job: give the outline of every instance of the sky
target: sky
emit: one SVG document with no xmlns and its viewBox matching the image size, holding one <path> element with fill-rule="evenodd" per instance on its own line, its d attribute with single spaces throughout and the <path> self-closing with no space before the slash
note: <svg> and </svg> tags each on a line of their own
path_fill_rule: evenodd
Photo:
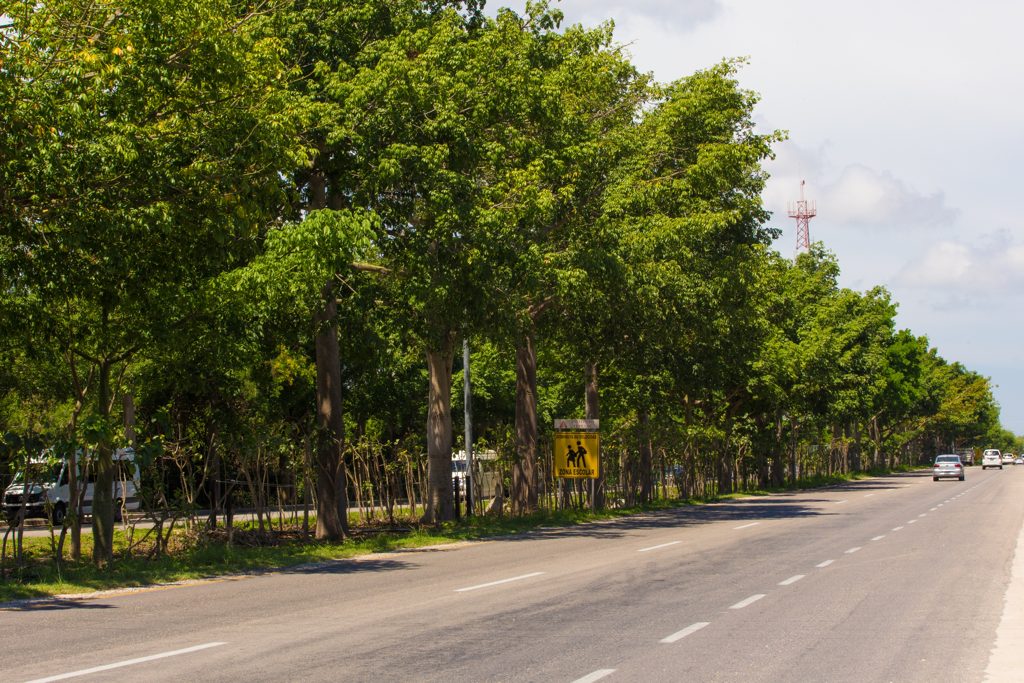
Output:
<svg viewBox="0 0 1024 683">
<path fill-rule="evenodd" d="M 1017 187 L 1024 150 L 1024 53 L 1019 32 L 1024 23 L 1024 2 L 1009 0 L 863 0 L 856 3 L 809 0 L 566 0 L 551 3 L 565 13 L 564 25 L 594 26 L 613 19 L 616 43 L 624 46 L 636 67 L 667 83 L 731 57 L 748 59 L 739 76 L 741 86 L 762 96 L 754 115 L 759 131 L 783 130 L 789 134 L 765 169 L 772 175 L 764 193 L 765 206 L 774 213 L 770 224 L 783 230 L 775 248 L 787 257 L 795 254 L 795 222 L 787 216 L 787 204 L 800 198 L 800 180 L 806 180 L 806 198 L 816 202 L 817 216 L 810 221 L 810 238 L 836 254 L 842 271 L 840 285 L 862 291 L 882 284 L 898 304 L 897 325 L 927 337 L 942 357 L 991 378 L 1004 427 L 1024 436 L 1024 319 L 1018 313 L 1019 292 L 1024 288 L 1024 226 Z M 489 0 L 488 12 L 507 6 L 522 14 L 526 2 Z"/>
</svg>

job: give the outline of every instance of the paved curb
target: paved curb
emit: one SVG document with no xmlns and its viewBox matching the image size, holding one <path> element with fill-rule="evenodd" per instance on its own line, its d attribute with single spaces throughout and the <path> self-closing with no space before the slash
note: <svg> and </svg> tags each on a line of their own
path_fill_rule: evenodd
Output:
<svg viewBox="0 0 1024 683">
<path fill-rule="evenodd" d="M 1009 586 L 1004 596 L 1004 606 L 1002 616 L 996 634 L 995 647 L 992 649 L 984 680 L 996 683 L 1020 681 L 1024 675 L 1024 648 L 1020 647 L 1024 639 L 1024 525 L 1022 525 L 1017 541 L 1011 572 Z"/>
</svg>

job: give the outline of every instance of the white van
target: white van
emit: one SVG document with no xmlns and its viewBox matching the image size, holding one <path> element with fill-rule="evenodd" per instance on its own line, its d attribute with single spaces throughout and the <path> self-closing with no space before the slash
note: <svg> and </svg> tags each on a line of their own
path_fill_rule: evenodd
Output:
<svg viewBox="0 0 1024 683">
<path fill-rule="evenodd" d="M 50 514 L 54 525 L 62 524 L 69 506 L 70 495 L 69 476 L 69 464 L 66 459 L 55 460 L 44 453 L 30 460 L 26 471 L 19 472 L 3 494 L 3 508 L 7 520 L 15 520 L 24 505 L 25 517 L 46 517 Z M 114 486 L 115 515 L 120 515 L 122 510 L 134 511 L 140 508 L 138 496 L 140 475 L 134 452 L 131 448 L 116 449 L 113 457 L 116 470 Z M 95 468 L 86 468 L 89 474 L 82 505 L 82 514 L 91 514 L 95 482 Z M 79 452 L 78 461 L 82 463 L 82 456 Z"/>
</svg>

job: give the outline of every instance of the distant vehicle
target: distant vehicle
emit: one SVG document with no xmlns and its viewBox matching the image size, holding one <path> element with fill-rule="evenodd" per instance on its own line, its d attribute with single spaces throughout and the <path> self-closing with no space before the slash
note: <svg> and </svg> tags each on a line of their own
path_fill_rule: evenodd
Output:
<svg viewBox="0 0 1024 683">
<path fill-rule="evenodd" d="M 467 460 L 464 459 L 460 460 L 452 460 L 451 465 L 452 472 L 453 488 L 456 484 L 459 492 L 464 494 L 466 486 Z"/>
<path fill-rule="evenodd" d="M 1002 463 L 1001 454 L 998 449 L 986 449 L 983 454 L 982 464 L 982 468 L 986 469 L 990 467 L 997 467 L 1001 470 L 1003 466 Z"/>
<path fill-rule="evenodd" d="M 1015 458 L 1014 463 L 1016 465 L 1024 465 L 1024 457 L 1023 457 L 1019 455 Z"/>
<path fill-rule="evenodd" d="M 15 520 L 20 511 L 24 509 L 26 518 L 35 517 L 49 518 L 55 526 L 62 524 L 70 504 L 69 465 L 67 459 L 55 459 L 45 450 L 41 455 L 31 459 L 26 469 L 18 473 L 4 492 L 3 501 L 3 511 L 8 520 Z M 113 456 L 116 469 L 114 487 L 115 513 L 119 515 L 121 510 L 138 510 L 140 506 L 138 497 L 140 474 L 132 448 L 116 449 Z M 91 514 L 95 483 L 95 474 L 93 470 L 89 475 L 82 501 L 82 514 Z M 83 460 L 80 453 L 79 464 Z"/>
<path fill-rule="evenodd" d="M 941 478 L 955 478 L 963 482 L 965 478 L 964 468 L 959 455 L 953 454 L 943 454 L 936 457 L 933 467 L 933 481 L 937 481 Z"/>
<path fill-rule="evenodd" d="M 1011 453 L 1005 453 L 1001 455 L 1001 463 L 1004 465 L 1014 465 L 1014 455 Z"/>
<path fill-rule="evenodd" d="M 966 448 L 958 451 L 957 452 L 960 457 L 961 461 L 964 466 L 973 466 L 974 462 L 975 454 L 973 448 Z"/>
</svg>

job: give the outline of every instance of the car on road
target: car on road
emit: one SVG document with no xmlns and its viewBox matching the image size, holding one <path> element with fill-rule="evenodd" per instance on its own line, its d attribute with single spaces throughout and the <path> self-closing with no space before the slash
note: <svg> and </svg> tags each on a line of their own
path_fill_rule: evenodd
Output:
<svg viewBox="0 0 1024 683">
<path fill-rule="evenodd" d="M 934 463 L 933 468 L 933 481 L 937 481 L 941 478 L 955 478 L 961 481 L 965 480 L 964 468 L 959 456 L 955 454 L 944 454 L 936 456 Z"/>
<path fill-rule="evenodd" d="M 997 449 L 986 449 L 983 454 L 982 464 L 982 468 L 986 469 L 990 467 L 995 467 L 1002 469 L 1003 466 L 1000 451 Z"/>
<path fill-rule="evenodd" d="M 1001 463 L 1004 465 L 1014 465 L 1014 455 L 1011 453 L 1005 453 L 1001 455 Z"/>
<path fill-rule="evenodd" d="M 1014 463 L 1016 465 L 1024 465 L 1024 456 L 1019 455 L 1015 458 Z"/>
</svg>

